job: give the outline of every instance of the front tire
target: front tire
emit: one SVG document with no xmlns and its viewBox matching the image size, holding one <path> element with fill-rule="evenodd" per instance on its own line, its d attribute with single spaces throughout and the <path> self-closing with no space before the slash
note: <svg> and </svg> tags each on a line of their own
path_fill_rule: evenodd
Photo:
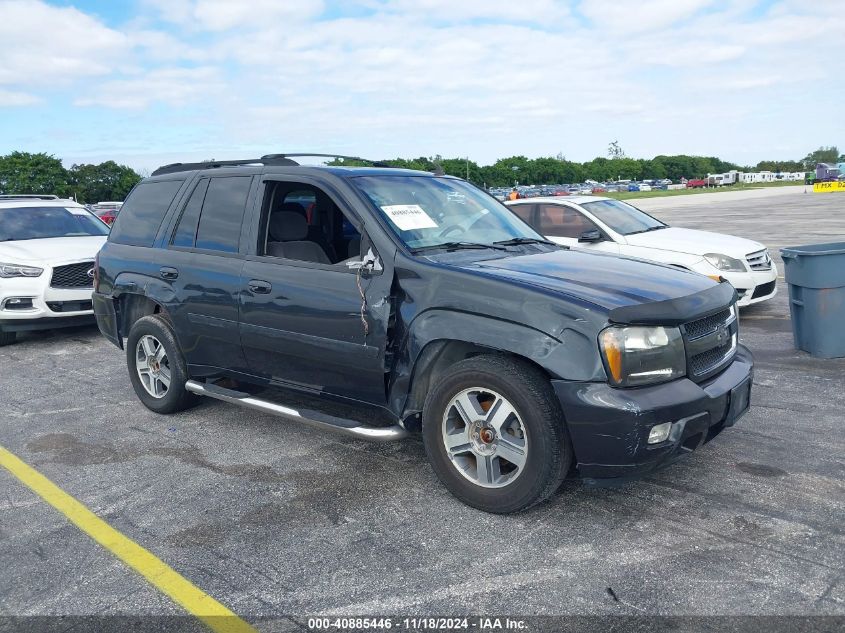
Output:
<svg viewBox="0 0 845 633">
<path fill-rule="evenodd" d="M 427 396 L 423 413 L 423 440 L 428 458 L 439 479 L 454 496 L 471 506 L 491 513 L 509 513 L 524 510 L 546 499 L 557 490 L 568 472 L 572 459 L 572 450 L 560 407 L 547 378 L 540 370 L 523 362 L 496 355 L 483 355 L 457 362 L 438 380 Z"/>
<path fill-rule="evenodd" d="M 16 339 L 16 332 L 4 332 L 0 331 L 0 347 L 14 343 Z"/>
<path fill-rule="evenodd" d="M 145 316 L 135 322 L 130 330 L 126 346 L 127 364 L 131 383 L 138 397 L 147 408 L 157 413 L 166 414 L 177 412 L 190 407 L 196 402 L 196 396 L 184 389 L 188 376 L 185 362 L 174 333 L 166 321 L 159 315 Z"/>
</svg>

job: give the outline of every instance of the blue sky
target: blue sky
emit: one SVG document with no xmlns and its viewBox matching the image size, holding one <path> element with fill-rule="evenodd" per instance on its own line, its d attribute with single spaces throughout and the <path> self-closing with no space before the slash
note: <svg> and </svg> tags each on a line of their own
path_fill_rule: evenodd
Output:
<svg viewBox="0 0 845 633">
<path fill-rule="evenodd" d="M 845 91 L 840 67 L 845 51 L 845 8 L 840 0 L 460 0 L 54 0 L 0 0 L 0 153 L 16 150 L 53 153 L 68 164 L 113 159 L 143 170 L 179 160 L 242 157 L 280 151 L 339 152 L 375 157 L 434 155 L 463 156 L 484 163 L 509 155 L 545 156 L 560 154 L 579 161 L 605 154 L 608 143 L 617 139 L 628 155 L 639 157 L 678 153 L 716 155 L 743 165 L 765 159 L 796 159 L 822 144 L 845 146 L 845 125 L 841 124 Z"/>
</svg>

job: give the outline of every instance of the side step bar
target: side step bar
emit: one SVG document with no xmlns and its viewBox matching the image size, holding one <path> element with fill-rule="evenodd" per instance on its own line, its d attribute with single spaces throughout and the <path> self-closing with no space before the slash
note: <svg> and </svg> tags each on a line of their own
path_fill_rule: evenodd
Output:
<svg viewBox="0 0 845 633">
<path fill-rule="evenodd" d="M 333 416 L 313 410 L 298 410 L 252 396 L 246 393 L 192 380 L 188 380 L 185 385 L 187 391 L 235 404 L 320 428 L 374 442 L 385 442 L 403 439 L 409 435 L 408 431 L 397 424 L 389 427 L 377 427 L 363 426 L 359 422 Z"/>
</svg>

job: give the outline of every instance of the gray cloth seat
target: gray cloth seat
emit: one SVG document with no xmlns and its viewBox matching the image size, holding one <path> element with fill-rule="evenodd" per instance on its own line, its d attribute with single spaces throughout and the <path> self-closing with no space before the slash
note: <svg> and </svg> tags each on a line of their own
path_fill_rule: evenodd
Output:
<svg viewBox="0 0 845 633">
<path fill-rule="evenodd" d="M 276 257 L 327 264 L 331 264 L 329 257 L 321 246 L 315 242 L 308 240 L 308 225 L 305 217 L 297 212 L 283 211 L 277 211 L 270 215 L 268 231 L 272 240 L 267 243 L 267 254 Z"/>
</svg>

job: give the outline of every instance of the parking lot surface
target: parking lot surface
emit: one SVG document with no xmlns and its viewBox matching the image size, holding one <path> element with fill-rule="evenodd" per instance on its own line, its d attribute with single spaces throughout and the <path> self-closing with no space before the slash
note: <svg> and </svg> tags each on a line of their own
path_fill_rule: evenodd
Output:
<svg viewBox="0 0 845 633">
<path fill-rule="evenodd" d="M 292 625 L 305 615 L 335 614 L 845 614 L 845 359 L 822 361 L 793 349 L 786 289 L 781 279 L 777 298 L 741 313 L 741 337 L 757 359 L 752 410 L 738 423 L 688 458 L 643 480 L 610 489 L 570 481 L 548 502 L 514 517 L 484 514 L 460 503 L 443 489 L 428 466 L 420 439 L 373 446 L 211 400 L 181 414 L 163 418 L 143 408 L 130 387 L 124 357 L 91 327 L 22 336 L 17 344 L 0 349 L 0 444 L 41 472 L 107 522 L 248 621 L 263 616 L 290 617 Z M 178 614 L 181 609 L 0 468 L 0 614 Z M 675 225 L 740 235 L 766 243 L 782 271 L 779 247 L 841 239 L 845 232 L 845 196 L 792 193 L 772 197 L 684 200 L 683 207 L 640 199 L 634 204 Z"/>
</svg>

